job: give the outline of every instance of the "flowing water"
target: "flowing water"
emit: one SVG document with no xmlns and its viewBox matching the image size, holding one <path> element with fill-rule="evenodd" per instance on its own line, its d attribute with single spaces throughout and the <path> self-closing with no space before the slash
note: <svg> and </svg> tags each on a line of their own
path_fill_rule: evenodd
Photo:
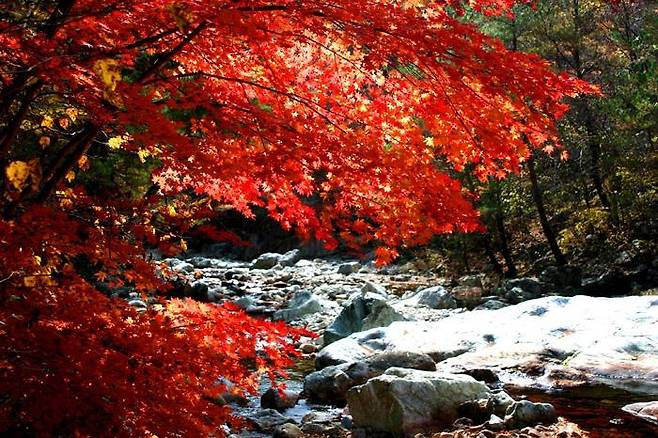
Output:
<svg viewBox="0 0 658 438">
<path fill-rule="evenodd" d="M 591 438 L 658 438 L 658 427 L 621 410 L 624 405 L 637 402 L 643 402 L 655 400 L 658 396 L 638 395 L 601 385 L 585 387 L 568 390 L 552 391 L 548 392 L 537 390 L 507 386 L 506 391 L 515 398 L 526 396 L 529 401 L 550 403 L 554 405 L 559 416 L 579 425 L 583 430 L 589 432 Z"/>
</svg>

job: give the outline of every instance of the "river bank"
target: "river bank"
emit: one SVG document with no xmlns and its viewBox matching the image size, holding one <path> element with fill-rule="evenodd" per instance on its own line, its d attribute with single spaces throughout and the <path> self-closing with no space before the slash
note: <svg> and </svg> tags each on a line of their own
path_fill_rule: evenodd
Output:
<svg viewBox="0 0 658 438">
<path fill-rule="evenodd" d="M 469 375 L 486 383 L 486 392 L 506 391 L 518 401 L 528 400 L 554 405 L 561 429 L 531 429 L 518 436 L 549 436 L 560 433 L 626 437 L 657 436 L 658 430 L 650 423 L 621 410 L 625 404 L 658 400 L 658 297 L 621 296 L 612 298 L 560 295 L 559 286 L 532 277 L 498 282 L 480 274 L 451 280 L 397 265 L 381 269 L 352 260 L 332 259 L 305 260 L 293 251 L 284 255 L 267 254 L 250 263 L 200 256 L 165 261 L 191 281 L 192 288 L 214 302 L 233 302 L 255 316 L 272 318 L 307 327 L 322 336 L 299 345 L 304 354 L 286 387 L 301 399 L 291 409 L 262 410 L 258 396 L 250 399 L 235 411 L 253 421 L 256 431 L 241 432 L 239 436 L 293 436 L 297 429 L 281 425 L 296 424 L 305 436 L 386 436 L 388 426 L 378 429 L 377 419 L 370 425 L 352 417 L 358 407 L 345 400 L 350 389 L 378 379 L 399 379 L 380 375 L 397 366 L 420 368 L 416 356 L 412 364 L 389 355 L 403 352 L 426 355 L 436 371 L 451 376 Z M 461 424 L 439 426 L 415 412 L 412 419 L 400 420 L 400 431 L 407 434 L 414 424 L 433 433 L 474 436 L 491 430 L 463 420 Z M 493 436 L 513 436 L 531 425 L 515 428 L 508 422 L 507 430 L 495 430 Z M 400 377 L 407 384 L 410 378 Z"/>
</svg>

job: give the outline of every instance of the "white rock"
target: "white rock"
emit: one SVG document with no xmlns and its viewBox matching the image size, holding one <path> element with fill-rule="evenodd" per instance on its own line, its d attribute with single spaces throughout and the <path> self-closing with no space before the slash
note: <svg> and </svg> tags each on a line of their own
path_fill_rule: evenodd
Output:
<svg viewBox="0 0 658 438">
<path fill-rule="evenodd" d="M 469 376 L 396 368 L 391 368 L 383 375 L 370 379 L 366 384 L 352 388 L 347 394 L 348 405 L 355 425 L 393 434 L 410 433 L 419 428 L 434 424 L 448 425 L 458 418 L 457 408 L 462 402 L 489 397 L 490 392 L 487 386 Z"/>
<path fill-rule="evenodd" d="M 553 386 L 560 385 L 549 378 L 550 371 L 564 371 L 580 373 L 592 382 L 602 383 L 640 393 L 658 391 L 658 297 L 640 296 L 613 298 L 576 297 L 546 297 L 496 310 L 481 310 L 457 314 L 435 322 L 394 322 L 390 326 L 353 334 L 328 346 L 319 353 L 318 359 L 333 363 L 358 361 L 381 352 L 401 350 L 426 353 L 442 364 L 438 368 L 447 371 L 457 368 L 476 367 L 520 368 L 531 359 L 543 361 L 547 371 L 546 376 L 514 383 L 521 384 L 543 384 Z M 510 379 L 510 375 L 501 373 L 501 380 Z M 555 360 L 547 361 L 552 355 Z"/>
</svg>

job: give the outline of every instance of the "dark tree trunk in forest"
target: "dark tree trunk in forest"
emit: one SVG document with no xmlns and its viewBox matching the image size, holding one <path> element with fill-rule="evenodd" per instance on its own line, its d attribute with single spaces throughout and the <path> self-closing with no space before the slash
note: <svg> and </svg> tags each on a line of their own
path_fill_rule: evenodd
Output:
<svg viewBox="0 0 658 438">
<path fill-rule="evenodd" d="M 490 237 L 489 233 L 483 233 L 482 236 L 482 241 L 483 247 L 488 258 L 494 270 L 497 274 L 502 275 L 503 271 L 502 267 L 498 261 L 490 243 Z"/>
<path fill-rule="evenodd" d="M 505 275 L 510 278 L 513 278 L 517 276 L 517 272 L 514 264 L 509 245 L 509 240 L 507 232 L 505 227 L 503 213 L 497 210 L 494 217 L 500 240 L 500 249 L 504 259 L 507 270 Z"/>
<path fill-rule="evenodd" d="M 52 163 L 44 174 L 44 184 L 35 199 L 39 202 L 44 202 L 52 193 L 63 180 L 68 172 L 88 150 L 96 136 L 101 131 L 98 127 L 92 124 L 88 124 L 60 153 L 57 159 Z"/>
<path fill-rule="evenodd" d="M 517 272 L 512 257 L 509 243 L 510 239 L 505 226 L 504 216 L 502 208 L 501 189 L 497 184 L 493 189 L 494 202 L 495 204 L 493 215 L 494 224 L 500 241 L 500 251 L 503 256 L 507 270 L 504 275 L 509 278 L 513 278 L 517 276 Z"/>
<path fill-rule="evenodd" d="M 461 253 L 463 266 L 466 274 L 468 274 L 471 272 L 468 253 L 468 247 L 467 243 L 466 236 L 462 236 L 460 240 L 461 240 L 461 246 L 462 250 Z"/>
<path fill-rule="evenodd" d="M 19 130 L 20 126 L 28 112 L 30 106 L 41 86 L 41 82 L 37 81 L 26 89 L 25 95 L 16 113 L 0 135 L 0 160 L 3 160 L 5 156 L 9 151 L 14 140 Z"/>
<path fill-rule="evenodd" d="M 538 181 L 535 169 L 534 157 L 531 153 L 527 163 L 531 185 L 532 196 L 537 210 L 542 228 L 544 234 L 557 264 L 561 266 L 567 264 L 566 258 L 560 249 L 554 232 L 548 220 L 541 190 Z"/>
<path fill-rule="evenodd" d="M 582 106 L 582 113 L 584 120 L 584 125 L 586 129 L 588 138 L 588 144 L 590 151 L 590 162 L 589 173 L 597 195 L 603 207 L 609 209 L 611 205 L 610 201 L 604 189 L 600 166 L 601 147 L 596 137 L 596 128 L 594 119 L 588 104 L 585 102 Z"/>
</svg>

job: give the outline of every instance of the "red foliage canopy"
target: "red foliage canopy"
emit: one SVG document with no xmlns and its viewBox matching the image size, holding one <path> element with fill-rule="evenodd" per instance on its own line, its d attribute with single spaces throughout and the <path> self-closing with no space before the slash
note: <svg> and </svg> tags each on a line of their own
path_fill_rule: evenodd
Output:
<svg viewBox="0 0 658 438">
<path fill-rule="evenodd" d="M 283 327 L 250 321 L 235 310 L 174 301 L 140 315 L 96 291 L 98 280 L 127 284 L 139 291 L 155 290 L 159 282 L 141 247 L 144 242 L 171 248 L 173 237 L 155 222 L 172 218 L 184 223 L 220 204 L 250 215 L 253 206 L 265 207 L 283 226 L 335 246 L 337 233 L 347 245 L 377 244 L 381 263 L 395 258 L 397 246 L 424 243 L 434 234 L 474 230 L 479 226 L 477 214 L 451 172 L 469 169 L 479 178 L 500 177 L 516 170 L 532 148 L 557 143 L 554 120 L 565 112 L 564 97 L 594 90 L 573 78 L 556 74 L 538 57 L 507 50 L 501 42 L 483 35 L 461 19 L 465 6 L 457 0 L 260 1 L 141 0 L 135 1 L 62 0 L 41 2 L 11 2 L 0 14 L 0 127 L 0 161 L 6 166 L 0 226 L 0 302 L 0 394 L 0 429 L 97 435 L 203 434 L 227 419 L 227 413 L 202 397 L 220 374 L 242 385 L 252 380 L 252 370 L 282 365 L 289 351 L 274 344 L 289 345 Z M 160 191 L 138 200 L 96 199 L 75 183 L 74 175 L 84 173 L 91 145 L 124 150 L 159 162 L 152 178 Z M 466 7 L 496 14 L 508 14 L 513 0 L 471 0 Z M 184 199 L 181 194 L 196 196 L 184 213 L 162 202 L 163 196 Z M 95 276 L 80 271 L 80 259 L 96 269 Z"/>
</svg>

